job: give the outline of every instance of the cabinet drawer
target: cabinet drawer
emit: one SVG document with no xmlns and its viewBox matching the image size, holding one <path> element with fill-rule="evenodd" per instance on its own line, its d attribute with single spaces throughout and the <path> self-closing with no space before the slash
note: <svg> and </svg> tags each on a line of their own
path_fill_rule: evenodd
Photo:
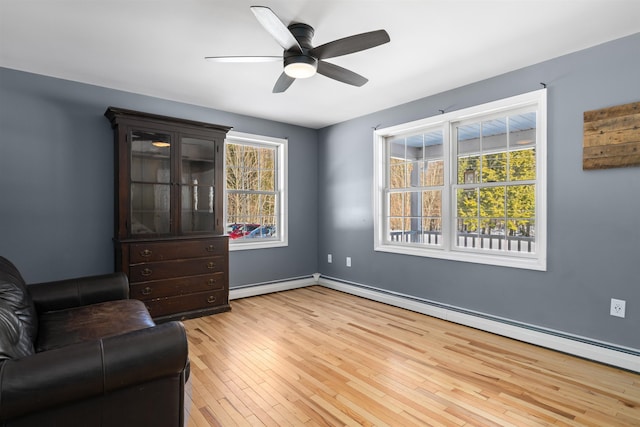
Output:
<svg viewBox="0 0 640 427">
<path fill-rule="evenodd" d="M 225 257 L 221 256 L 214 257 L 160 262 L 152 262 L 134 265 L 130 265 L 129 270 L 129 278 L 132 283 L 197 275 L 210 274 L 220 272 L 224 272 L 226 266 Z"/>
<path fill-rule="evenodd" d="M 157 299 L 144 302 L 152 317 L 157 317 L 169 314 L 189 312 L 195 310 L 211 308 L 228 304 L 228 296 L 226 291 L 214 291 L 210 292 L 204 292 Z"/>
<path fill-rule="evenodd" d="M 226 289 L 225 273 L 219 272 L 213 274 L 162 280 L 136 283 L 130 285 L 130 294 L 131 298 L 143 300 L 149 300 L 158 298 L 189 294 L 198 292 L 209 291 L 218 291 Z"/>
<path fill-rule="evenodd" d="M 134 264 L 146 262 L 153 262 L 189 258 L 208 257 L 214 255 L 222 255 L 227 251 L 227 238 L 214 238 L 188 241 L 157 242 L 143 242 L 130 244 L 129 255 L 129 264 Z"/>
</svg>

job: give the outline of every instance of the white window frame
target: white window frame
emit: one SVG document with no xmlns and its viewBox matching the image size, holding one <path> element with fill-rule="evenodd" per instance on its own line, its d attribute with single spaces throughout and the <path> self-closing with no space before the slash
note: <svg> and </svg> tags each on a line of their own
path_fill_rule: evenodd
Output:
<svg viewBox="0 0 640 427">
<path fill-rule="evenodd" d="M 228 132 L 225 143 L 243 144 L 248 145 L 262 147 L 276 148 L 276 191 L 278 194 L 277 221 L 277 238 L 272 238 L 230 240 L 229 251 L 271 248 L 288 246 L 288 139 L 264 136 L 238 132 L 233 130 Z M 228 196 L 226 184 L 227 180 L 227 166 L 225 161 L 224 170 L 224 211 L 225 231 L 227 226 L 227 204 Z"/>
<path fill-rule="evenodd" d="M 374 131 L 374 181 L 373 185 L 374 219 L 374 250 L 378 251 L 475 263 L 543 271 L 547 268 L 547 96 L 546 89 L 539 90 L 411 122 Z M 536 249 L 534 254 L 491 251 L 490 250 L 459 248 L 454 243 L 456 238 L 455 215 L 455 186 L 456 144 L 452 139 L 454 123 L 476 118 L 479 120 L 491 115 L 508 114 L 512 110 L 535 106 L 536 116 L 536 190 L 535 194 L 536 232 Z M 442 129 L 444 144 L 444 181 L 442 200 L 442 228 L 443 244 L 437 247 L 420 244 L 412 244 L 391 242 L 387 240 L 386 223 L 387 160 L 386 147 L 386 139 L 409 133 L 437 129 Z"/>
</svg>

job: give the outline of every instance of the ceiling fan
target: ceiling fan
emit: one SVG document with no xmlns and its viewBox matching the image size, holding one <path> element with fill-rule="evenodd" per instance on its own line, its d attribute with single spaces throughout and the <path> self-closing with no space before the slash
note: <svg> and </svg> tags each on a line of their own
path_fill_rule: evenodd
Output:
<svg viewBox="0 0 640 427">
<path fill-rule="evenodd" d="M 309 78 L 317 73 L 344 83 L 359 87 L 366 83 L 368 79 L 352 71 L 323 60 L 353 53 L 372 48 L 390 41 L 388 33 L 384 30 L 380 30 L 363 33 L 343 38 L 315 47 L 311 46 L 311 40 L 314 34 L 314 29 L 309 25 L 302 23 L 292 23 L 287 27 L 270 8 L 262 6 L 252 6 L 251 10 L 261 24 L 274 39 L 284 48 L 283 56 L 214 56 L 206 57 L 207 60 L 219 62 L 259 62 L 284 61 L 284 70 L 278 79 L 273 89 L 273 93 L 280 93 L 286 91 L 296 78 Z"/>
</svg>

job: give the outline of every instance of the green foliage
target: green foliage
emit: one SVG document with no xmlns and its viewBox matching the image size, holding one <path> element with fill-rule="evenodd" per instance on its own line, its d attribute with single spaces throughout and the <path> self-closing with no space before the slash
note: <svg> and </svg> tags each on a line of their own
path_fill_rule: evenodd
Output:
<svg viewBox="0 0 640 427">
<path fill-rule="evenodd" d="M 458 189 L 457 194 L 457 214 L 459 219 L 458 226 L 459 231 L 478 232 L 489 234 L 491 230 L 502 230 L 511 235 L 529 235 L 531 228 L 534 224 L 535 212 L 535 184 L 519 184 L 518 181 L 535 179 L 536 174 L 534 149 L 514 151 L 485 154 L 481 156 L 469 156 L 458 159 L 458 183 L 463 184 L 467 176 L 467 184 L 474 183 L 504 183 L 504 185 Z M 477 168 L 481 163 L 481 169 Z M 471 175 L 473 180 L 469 182 Z"/>
</svg>

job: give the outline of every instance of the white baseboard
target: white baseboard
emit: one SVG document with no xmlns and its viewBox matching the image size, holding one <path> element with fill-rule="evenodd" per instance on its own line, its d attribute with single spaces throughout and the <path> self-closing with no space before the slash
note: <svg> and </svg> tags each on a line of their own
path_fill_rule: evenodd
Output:
<svg viewBox="0 0 640 427">
<path fill-rule="evenodd" d="M 266 294 L 294 289 L 318 284 L 318 280 L 313 277 L 304 278 L 292 279 L 280 282 L 267 283 L 259 284 L 255 284 L 243 287 L 230 289 L 229 298 L 231 300 Z"/>
<path fill-rule="evenodd" d="M 640 373 L 640 350 L 621 347 L 617 345 L 556 331 L 543 329 L 532 325 L 527 325 L 481 313 L 476 313 L 457 307 L 448 307 L 438 303 L 414 298 L 408 295 L 393 293 L 364 285 L 348 283 L 319 276 L 316 272 L 312 277 L 274 283 L 258 284 L 230 290 L 230 300 L 288 290 L 314 285 L 320 285 L 325 287 L 427 315 L 488 332 L 595 361 Z"/>
</svg>

